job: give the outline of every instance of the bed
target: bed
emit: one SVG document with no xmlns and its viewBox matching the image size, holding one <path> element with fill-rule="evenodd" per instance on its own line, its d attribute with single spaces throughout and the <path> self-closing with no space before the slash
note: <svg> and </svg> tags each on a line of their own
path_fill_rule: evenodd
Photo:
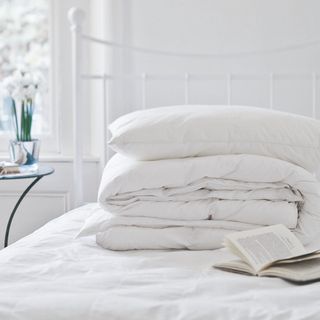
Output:
<svg viewBox="0 0 320 320">
<path fill-rule="evenodd" d="M 223 272 L 212 268 L 212 264 L 228 256 L 224 249 L 209 251 L 145 251 L 117 252 L 106 250 L 96 245 L 94 237 L 74 238 L 86 218 L 94 212 L 101 210 L 96 204 L 89 204 L 70 212 L 52 221 L 37 231 L 0 252 L 0 319 L 60 320 L 64 319 L 242 319 L 317 319 L 320 312 L 318 298 L 320 294 L 320 284 L 316 283 L 302 286 L 295 286 L 280 279 L 251 277 Z"/>
<path fill-rule="evenodd" d="M 0 319 L 30 319 L 34 320 L 87 319 L 237 319 L 318 319 L 320 312 L 318 298 L 320 294 L 320 283 L 313 283 L 302 286 L 296 286 L 281 279 L 252 277 L 224 272 L 213 268 L 213 264 L 230 257 L 224 249 L 191 251 L 187 250 L 155 250 L 111 251 L 98 246 L 94 236 L 76 237 L 87 218 L 102 210 L 97 203 L 81 206 L 52 221 L 32 234 L 11 245 L 0 252 Z M 174 53 L 127 47 L 117 43 L 113 43 L 82 34 L 81 26 L 83 18 L 82 10 L 72 8 L 69 13 L 71 24 L 73 47 L 72 71 L 73 86 L 72 90 L 74 114 L 74 188 L 73 206 L 77 207 L 83 204 L 83 177 L 78 173 L 82 171 L 82 135 L 81 112 L 83 97 L 82 82 L 83 78 L 103 81 L 102 95 L 103 105 L 101 121 L 102 135 L 107 138 L 107 126 L 110 122 L 108 103 L 108 84 L 115 77 L 104 74 L 83 74 L 81 69 L 82 61 L 81 47 L 82 41 L 151 54 L 163 54 L 176 57 Z M 149 77 L 145 73 L 132 77 L 141 83 L 142 108 L 146 108 L 146 87 Z M 274 106 L 274 78 L 272 73 L 266 76 L 271 110 Z M 312 113 L 315 117 L 317 78 L 316 73 L 310 73 L 312 91 Z M 110 158 L 110 151 L 104 141 L 101 147 L 101 173 L 106 163 Z M 184 73 L 181 78 L 184 86 L 184 103 L 188 104 L 190 74 Z M 227 103 L 231 104 L 232 77 L 228 73 L 226 77 L 227 93 Z M 320 238 L 309 246 L 320 246 Z"/>
</svg>

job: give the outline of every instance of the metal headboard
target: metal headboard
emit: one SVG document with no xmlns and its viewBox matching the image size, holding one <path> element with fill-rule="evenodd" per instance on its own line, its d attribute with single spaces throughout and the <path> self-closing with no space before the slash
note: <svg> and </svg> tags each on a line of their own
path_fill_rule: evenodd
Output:
<svg viewBox="0 0 320 320">
<path fill-rule="evenodd" d="M 102 134 L 106 139 L 108 135 L 107 128 L 110 120 L 109 113 L 109 86 L 110 82 L 120 78 L 125 78 L 139 81 L 141 85 L 142 108 L 147 108 L 147 82 L 154 79 L 166 78 L 183 82 L 184 89 L 183 104 L 189 104 L 189 88 L 190 80 L 193 80 L 202 75 L 194 73 L 185 72 L 181 74 L 152 74 L 144 72 L 140 74 L 125 75 L 115 75 L 103 73 L 99 74 L 83 74 L 82 67 L 82 61 L 83 57 L 82 48 L 82 43 L 97 43 L 104 46 L 123 49 L 150 55 L 185 58 L 204 59 L 219 59 L 255 56 L 265 54 L 273 54 L 303 49 L 320 44 L 320 40 L 289 45 L 282 47 L 266 50 L 248 51 L 225 53 L 222 54 L 213 52 L 211 53 L 197 54 L 185 52 L 179 52 L 156 50 L 140 47 L 130 46 L 119 43 L 96 38 L 83 33 L 82 28 L 85 15 L 81 9 L 73 7 L 69 10 L 68 15 L 71 27 L 72 39 L 72 95 L 73 117 L 73 143 L 74 147 L 73 176 L 74 198 L 73 204 L 75 208 L 83 203 L 83 181 L 82 174 L 83 170 L 82 147 L 83 140 L 82 131 L 82 113 L 83 108 L 82 103 L 83 100 L 82 79 L 101 81 L 103 86 L 102 95 L 103 107 L 102 111 L 103 130 Z M 212 74 L 203 75 L 207 77 L 218 77 L 224 77 L 227 93 L 226 105 L 230 105 L 236 102 L 232 100 L 233 81 L 237 75 L 230 73 L 220 75 Z M 312 117 L 316 116 L 318 74 L 314 72 L 302 75 L 311 80 L 312 105 Z M 267 74 L 262 75 L 267 80 L 269 101 L 267 101 L 270 109 L 274 108 L 275 73 L 272 72 Z M 101 172 L 110 156 L 106 141 L 103 141 L 102 151 L 100 162 Z M 248 74 L 248 77 L 253 76 Z"/>
</svg>

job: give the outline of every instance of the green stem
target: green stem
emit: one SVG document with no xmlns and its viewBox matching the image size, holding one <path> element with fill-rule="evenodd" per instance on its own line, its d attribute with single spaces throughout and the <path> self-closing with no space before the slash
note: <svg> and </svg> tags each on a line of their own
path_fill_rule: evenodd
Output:
<svg viewBox="0 0 320 320">
<path fill-rule="evenodd" d="M 14 120 L 14 124 L 16 136 L 16 139 L 19 140 L 19 130 L 17 116 L 16 107 L 15 100 L 11 98 L 12 106 Z"/>
<path fill-rule="evenodd" d="M 20 135 L 19 139 L 20 141 L 24 141 L 24 132 L 25 126 L 24 122 L 25 116 L 25 107 L 24 100 L 22 100 L 21 103 L 21 116 L 20 131 Z"/>
<path fill-rule="evenodd" d="M 32 100 L 30 97 L 29 101 L 28 112 L 28 140 L 30 141 L 32 140 L 31 135 L 32 124 L 33 112 Z"/>
<path fill-rule="evenodd" d="M 33 112 L 33 108 L 32 103 L 31 101 L 30 110 L 30 115 L 29 122 L 30 132 L 30 136 L 29 134 L 30 141 L 32 140 L 31 133 L 32 128 Z"/>
<path fill-rule="evenodd" d="M 29 125 L 29 104 L 27 99 L 26 104 L 26 138 L 25 136 L 27 142 L 28 141 L 29 141 L 30 130 Z"/>
<path fill-rule="evenodd" d="M 32 140 L 31 136 L 31 132 L 33 115 L 33 110 L 32 99 L 29 98 L 21 101 L 21 116 L 20 131 L 20 135 L 17 120 L 15 105 L 14 108 L 15 119 L 17 130 L 16 129 L 17 134 L 17 140 L 24 141 L 30 141 Z"/>
</svg>

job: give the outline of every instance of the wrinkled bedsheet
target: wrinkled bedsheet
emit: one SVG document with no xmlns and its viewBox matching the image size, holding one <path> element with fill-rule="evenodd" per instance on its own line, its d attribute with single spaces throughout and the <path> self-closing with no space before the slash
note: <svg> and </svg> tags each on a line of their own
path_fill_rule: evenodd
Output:
<svg viewBox="0 0 320 320">
<path fill-rule="evenodd" d="M 270 319 L 276 320 L 291 319 L 319 319 L 320 311 L 320 282 L 297 287 L 280 279 L 252 277 L 224 272 L 212 268 L 213 263 L 230 257 L 223 249 L 211 251 L 141 251 L 119 252 L 106 250 L 97 245 L 94 237 L 74 238 L 86 218 L 100 210 L 97 204 L 90 204 L 55 219 L 37 231 L 5 249 L 0 251 L 0 320 L 66 320 L 151 320 L 169 320 L 186 319 L 190 320 L 209 319 L 219 320 Z"/>
</svg>

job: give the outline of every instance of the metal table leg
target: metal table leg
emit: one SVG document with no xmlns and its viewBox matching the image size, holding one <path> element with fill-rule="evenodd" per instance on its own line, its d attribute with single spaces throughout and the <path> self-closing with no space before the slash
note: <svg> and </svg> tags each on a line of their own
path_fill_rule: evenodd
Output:
<svg viewBox="0 0 320 320">
<path fill-rule="evenodd" d="M 43 176 L 39 176 L 27 187 L 20 197 L 15 206 L 9 218 L 6 228 L 5 239 L 4 243 L 4 247 L 7 247 L 8 245 L 9 235 L 10 229 L 12 222 L 14 216 L 20 204 L 24 198 L 27 194 L 32 188 Z"/>
</svg>

